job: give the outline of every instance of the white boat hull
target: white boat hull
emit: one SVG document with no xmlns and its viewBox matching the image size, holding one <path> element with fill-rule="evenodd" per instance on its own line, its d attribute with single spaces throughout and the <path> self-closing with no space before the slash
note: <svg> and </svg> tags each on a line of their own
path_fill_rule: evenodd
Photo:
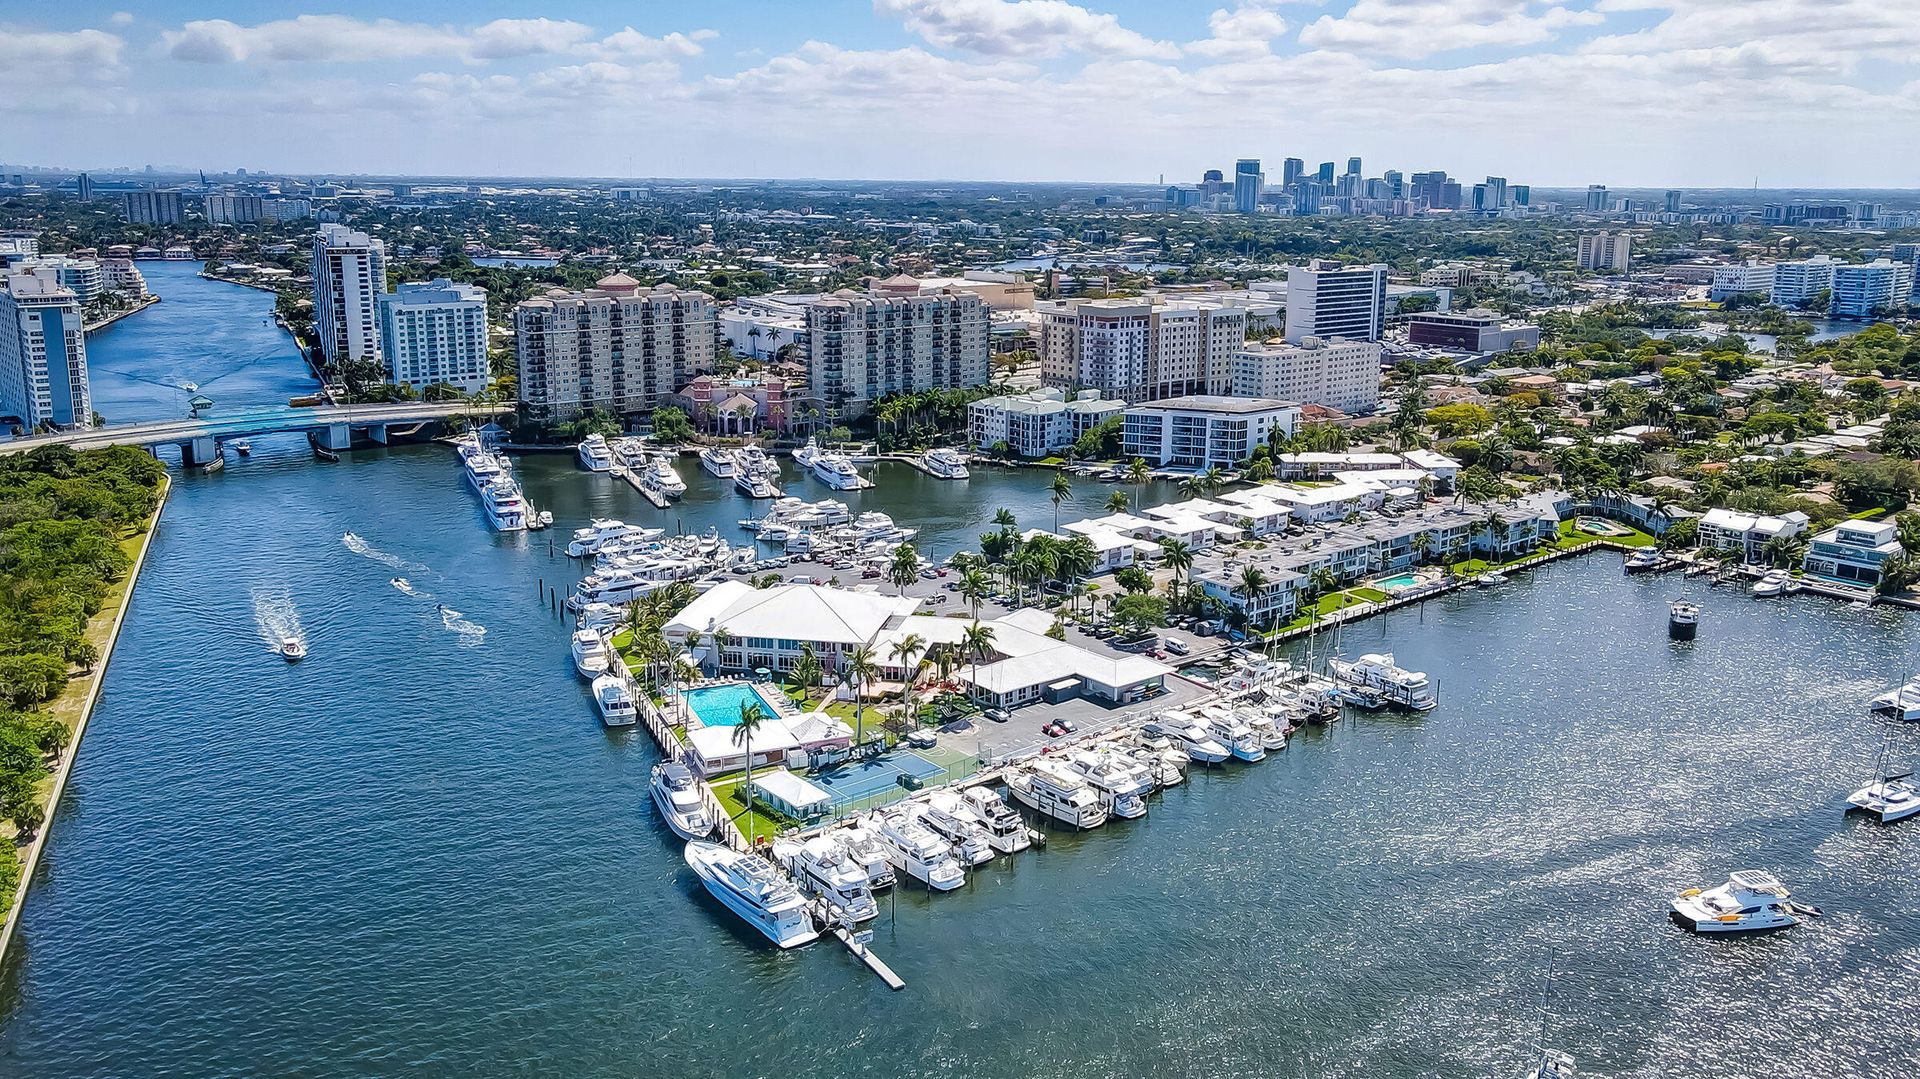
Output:
<svg viewBox="0 0 1920 1079">
<path fill-rule="evenodd" d="M 654 802 L 663 819 L 674 834 L 685 840 L 692 841 L 707 840 L 714 829 L 710 823 L 703 831 L 697 828 L 688 820 L 687 815 L 680 812 L 673 806 L 659 786 L 654 785 L 652 789 Z"/>
</svg>

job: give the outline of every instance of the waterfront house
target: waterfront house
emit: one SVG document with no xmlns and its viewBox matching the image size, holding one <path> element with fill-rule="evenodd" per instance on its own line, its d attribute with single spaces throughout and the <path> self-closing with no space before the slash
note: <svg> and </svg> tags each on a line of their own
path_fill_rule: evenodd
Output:
<svg viewBox="0 0 1920 1079">
<path fill-rule="evenodd" d="M 1736 552 L 1744 562 L 1758 562 L 1763 560 L 1763 547 L 1771 540 L 1796 536 L 1806 531 L 1809 519 L 1805 514 L 1797 511 L 1777 516 L 1744 513 L 1724 508 L 1713 508 L 1698 519 L 1697 543 L 1701 548 Z"/>
<path fill-rule="evenodd" d="M 686 647 L 701 664 L 725 670 L 788 672 L 809 646 L 825 670 L 836 671 L 845 656 L 858 647 L 871 646 L 882 630 L 899 625 L 918 608 L 921 600 L 800 583 L 759 590 L 741 581 L 723 581 L 697 598 L 662 628 L 669 642 Z M 732 637 L 717 656 L 713 636 L 722 631 Z"/>
<path fill-rule="evenodd" d="M 1878 584 L 1884 562 L 1905 553 L 1898 537 L 1898 527 L 1893 521 L 1849 520 L 1813 536 L 1803 561 L 1803 568 L 1807 574 L 1858 587 L 1871 588 Z"/>
</svg>

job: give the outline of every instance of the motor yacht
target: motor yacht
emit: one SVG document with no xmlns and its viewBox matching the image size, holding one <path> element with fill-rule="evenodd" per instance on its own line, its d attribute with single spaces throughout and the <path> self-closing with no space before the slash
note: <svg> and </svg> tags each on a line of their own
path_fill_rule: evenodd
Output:
<svg viewBox="0 0 1920 1079">
<path fill-rule="evenodd" d="M 1773 569 L 1764 574 L 1752 587 L 1752 594 L 1757 597 L 1771 597 L 1783 594 L 1791 580 L 1791 575 L 1787 570 Z"/>
<path fill-rule="evenodd" d="M 1889 690 L 1873 698 L 1869 707 L 1870 713 L 1909 722 L 1920 721 L 1920 678 L 1915 678 L 1902 685 Z"/>
<path fill-rule="evenodd" d="M 482 505 L 493 528 L 498 531 L 521 531 L 527 528 L 527 508 L 518 485 L 511 479 L 504 476 L 495 480 L 481 492 Z"/>
<path fill-rule="evenodd" d="M 602 634 L 594 629 L 581 628 L 573 633 L 571 639 L 571 653 L 576 670 L 585 678 L 594 679 L 607 672 L 610 665 L 610 651 Z"/>
<path fill-rule="evenodd" d="M 926 451 L 920 459 L 921 466 L 930 474 L 940 479 L 963 480 L 970 477 L 967 457 L 953 449 L 938 448 Z"/>
<path fill-rule="evenodd" d="M 287 636 L 282 638 L 277 649 L 280 655 L 288 662 L 296 662 L 304 658 L 307 653 L 306 645 L 298 636 Z"/>
<path fill-rule="evenodd" d="M 1695 888 L 1682 893 L 1671 902 L 1674 919 L 1687 928 L 1699 933 L 1734 933 L 1786 928 L 1798 923 L 1798 914 L 1818 913 L 1817 909 L 1794 902 L 1787 888 L 1771 874 L 1757 870 L 1742 870 L 1732 874 L 1727 884 L 1705 890 Z"/>
<path fill-rule="evenodd" d="M 1670 604 L 1669 637 L 1676 640 L 1694 640 L 1697 634 L 1700 611 L 1699 605 L 1686 601 L 1675 601 Z"/>
<path fill-rule="evenodd" d="M 848 827 L 830 835 L 842 845 L 850 859 L 867 873 L 869 888 L 876 890 L 892 887 L 897 880 L 885 848 L 872 828 L 863 824 Z"/>
<path fill-rule="evenodd" d="M 714 476 L 724 478 L 734 478 L 738 469 L 738 463 L 732 451 L 718 447 L 708 447 L 701 450 L 698 456 L 701 467 Z"/>
<path fill-rule="evenodd" d="M 1214 739 L 1227 747 L 1234 758 L 1248 762 L 1255 762 L 1265 759 L 1266 753 L 1262 740 L 1240 716 L 1230 709 L 1215 705 L 1202 708 L 1199 719 L 1205 729 Z"/>
<path fill-rule="evenodd" d="M 1057 762 L 1044 758 L 1009 772 L 1006 780 L 1009 791 L 1016 800 L 1042 816 L 1067 826 L 1082 829 L 1098 828 L 1105 823 L 1109 814 L 1091 785 L 1075 771 Z"/>
<path fill-rule="evenodd" d="M 683 839 L 698 840 L 707 838 L 712 832 L 716 822 L 700 792 L 698 781 L 691 770 L 681 763 L 668 761 L 657 764 L 652 770 L 650 786 L 654 803 L 671 830 Z"/>
<path fill-rule="evenodd" d="M 577 445 L 577 458 L 581 466 L 591 472 L 610 472 L 615 466 L 614 455 L 605 437 L 599 434 L 590 434 Z"/>
<path fill-rule="evenodd" d="M 1892 823 L 1920 813 L 1920 789 L 1911 780 L 1911 771 L 1879 778 L 1849 796 L 1848 801 L 1852 807 L 1872 815 L 1881 823 Z"/>
<path fill-rule="evenodd" d="M 636 537 L 657 537 L 665 534 L 663 530 L 647 528 L 612 519 L 594 519 L 588 526 L 575 530 L 566 551 L 570 557 L 586 557 L 597 554 L 606 546 L 614 541 Z"/>
<path fill-rule="evenodd" d="M 1237 713 L 1260 742 L 1263 749 L 1270 752 L 1286 749 L 1287 744 L 1287 734 L 1282 720 L 1286 714 L 1281 710 L 1281 718 L 1277 718 L 1273 711 L 1250 706 L 1236 709 Z"/>
<path fill-rule="evenodd" d="M 1205 728 L 1183 713 L 1168 713 L 1145 725 L 1144 730 L 1149 733 L 1162 735 L 1169 739 L 1174 747 L 1184 752 L 1192 761 L 1210 764 L 1224 762 L 1232 752 L 1209 734 Z"/>
<path fill-rule="evenodd" d="M 766 861 L 755 855 L 742 853 L 716 843 L 695 840 L 685 847 L 684 857 L 712 896 L 784 950 L 816 940 L 818 932 L 807 909 L 807 902 L 794 885 Z"/>
<path fill-rule="evenodd" d="M 1634 550 L 1624 561 L 1624 571 L 1629 574 L 1643 573 L 1658 568 L 1662 560 L 1659 551 L 1652 547 L 1644 547 Z"/>
<path fill-rule="evenodd" d="M 1146 770 L 1155 788 L 1164 789 L 1184 783 L 1184 767 L 1191 761 L 1184 752 L 1174 748 L 1156 749 L 1142 745 L 1137 745 L 1127 751 L 1130 757 Z"/>
<path fill-rule="evenodd" d="M 610 672 L 596 677 L 592 683 L 592 692 L 604 725 L 611 728 L 631 726 L 637 722 L 637 713 L 632 695 L 621 677 Z"/>
<path fill-rule="evenodd" d="M 663 454 L 651 458 L 640 472 L 638 479 L 643 488 L 668 499 L 675 499 L 684 495 L 687 489 L 685 482 L 678 474 L 670 457 Z"/>
<path fill-rule="evenodd" d="M 820 898 L 856 922 L 869 920 L 877 916 L 878 910 L 865 869 L 851 859 L 841 844 L 829 836 L 816 836 L 803 842 L 779 841 L 772 845 L 773 859 L 791 874 L 802 892 Z"/>
<path fill-rule="evenodd" d="M 811 469 L 814 460 L 818 458 L 822 452 L 815 437 L 810 436 L 803 446 L 792 451 L 792 457 L 799 466 L 803 468 Z"/>
<path fill-rule="evenodd" d="M 624 627 L 630 616 L 629 609 L 623 605 L 606 602 L 595 602 L 583 605 L 579 610 L 576 619 L 576 626 L 581 629 L 600 631 Z"/>
<path fill-rule="evenodd" d="M 919 880 L 933 890 L 946 891 L 960 887 L 965 881 L 965 871 L 954 855 L 950 845 L 920 823 L 909 813 L 903 810 L 882 815 L 876 835 L 895 869 Z"/>
<path fill-rule="evenodd" d="M 749 497 L 758 499 L 782 497 L 779 483 L 780 473 L 778 463 L 764 459 L 756 463 L 743 460 L 739 463 L 734 479 L 736 488 Z"/>
<path fill-rule="evenodd" d="M 1328 669 L 1338 683 L 1378 693 L 1386 702 L 1421 711 L 1435 707 L 1437 699 L 1429 679 L 1424 673 L 1409 670 L 1395 665 L 1393 653 L 1369 653 L 1351 661 L 1336 658 L 1329 661 Z"/>
<path fill-rule="evenodd" d="M 992 861 L 994 851 L 990 837 L 982 827 L 969 816 L 961 815 L 958 798 L 948 793 L 943 797 L 932 798 L 914 809 L 916 820 L 951 846 L 955 855 L 965 866 L 976 866 Z"/>
<path fill-rule="evenodd" d="M 831 453 L 821 453 L 813 458 L 809 465 L 810 470 L 815 477 L 837 490 L 856 490 L 870 485 L 856 471 L 850 459 L 843 455 Z"/>
<path fill-rule="evenodd" d="M 1147 797 L 1154 787 L 1148 769 L 1111 747 L 1096 750 L 1075 752 L 1066 757 L 1067 764 L 1087 780 L 1110 815 L 1122 819 L 1143 818 L 1148 812 Z"/>
<path fill-rule="evenodd" d="M 993 790 L 982 785 L 967 789 L 960 797 L 961 809 L 984 829 L 992 846 L 1001 853 L 1010 854 L 1027 849 L 1032 841 L 1025 820 Z"/>
<path fill-rule="evenodd" d="M 811 554 L 815 549 L 815 538 L 813 533 L 809 531 L 792 531 L 787 535 L 783 544 L 783 550 L 789 555 L 802 555 Z"/>
</svg>

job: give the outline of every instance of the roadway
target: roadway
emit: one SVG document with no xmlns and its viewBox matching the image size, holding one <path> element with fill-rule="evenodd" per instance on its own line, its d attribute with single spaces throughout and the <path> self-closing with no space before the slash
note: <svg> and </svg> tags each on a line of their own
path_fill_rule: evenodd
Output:
<svg viewBox="0 0 1920 1079">
<path fill-rule="evenodd" d="M 97 429 L 31 436 L 0 443 L 0 454 L 27 452 L 42 446 L 63 445 L 76 449 L 91 449 L 117 445 L 155 446 L 184 443 L 200 438 L 231 439 L 279 432 L 319 430 L 344 424 L 351 427 L 436 421 L 474 413 L 495 414 L 512 410 L 510 405 L 476 405 L 466 402 L 407 402 L 383 404 L 333 405 L 299 408 L 283 406 L 220 413 L 203 417 L 108 426 Z"/>
</svg>

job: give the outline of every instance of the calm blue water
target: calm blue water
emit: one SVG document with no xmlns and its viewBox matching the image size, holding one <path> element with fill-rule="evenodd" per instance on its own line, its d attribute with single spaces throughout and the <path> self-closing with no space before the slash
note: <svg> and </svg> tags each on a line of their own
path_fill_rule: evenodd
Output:
<svg viewBox="0 0 1920 1079">
<path fill-rule="evenodd" d="M 777 715 L 776 706 L 750 685 L 738 682 L 692 690 L 685 695 L 687 705 L 706 727 L 737 726 L 740 722 L 742 708 L 749 704 L 757 704 L 770 715 Z"/>
<path fill-rule="evenodd" d="M 1920 829 L 1842 818 L 1840 807 L 1889 733 L 1911 755 L 1920 733 L 1865 716 L 1861 703 L 1910 667 L 1920 637 L 1910 616 L 1804 600 L 1766 602 L 1682 579 L 1625 578 L 1606 556 L 1551 565 L 1498 589 L 1459 594 L 1342 630 L 1346 653 L 1387 649 L 1436 678 L 1442 702 L 1431 714 L 1350 717 L 1258 765 L 1208 770 L 1156 801 L 1151 814 L 988 867 L 956 894 L 896 893 L 875 924 L 876 947 L 910 984 L 897 995 L 832 946 L 775 955 L 704 895 L 648 807 L 646 736 L 600 728 L 545 590 L 578 572 L 536 537 L 491 534 L 444 447 L 359 451 L 328 467 L 293 440 L 176 486 L 0 987 L 0 1074 L 42 1077 L 428 1075 L 500 1076 L 1187 1075 L 1516 1076 L 1538 1023 L 1539 970 L 1551 949 L 1561 969 L 1551 1039 L 1579 1056 L 1583 1076 L 1915 1074 L 1920 1071 L 1920 1015 L 1896 1003 L 1920 974 Z M 1667 897 L 1748 866 L 1772 869 L 1828 917 L 1759 941 L 1698 940 L 1664 920 Z M 976 487 L 884 478 L 869 504 L 923 513 L 937 542 L 958 543 L 1002 505 L 1050 518 L 1041 477 L 991 472 Z M 570 528 L 595 515 L 649 520 L 637 493 L 556 457 L 520 461 L 530 497 Z M 748 515 L 748 503 L 699 482 L 684 504 L 656 516 L 688 524 Z M 1666 602 L 1684 594 L 1706 608 L 1692 646 L 1665 640 Z M 199 337 L 187 375 L 239 366 L 218 334 Z M 269 639 L 293 625 L 312 650 L 298 666 L 273 656 Z"/>
</svg>

